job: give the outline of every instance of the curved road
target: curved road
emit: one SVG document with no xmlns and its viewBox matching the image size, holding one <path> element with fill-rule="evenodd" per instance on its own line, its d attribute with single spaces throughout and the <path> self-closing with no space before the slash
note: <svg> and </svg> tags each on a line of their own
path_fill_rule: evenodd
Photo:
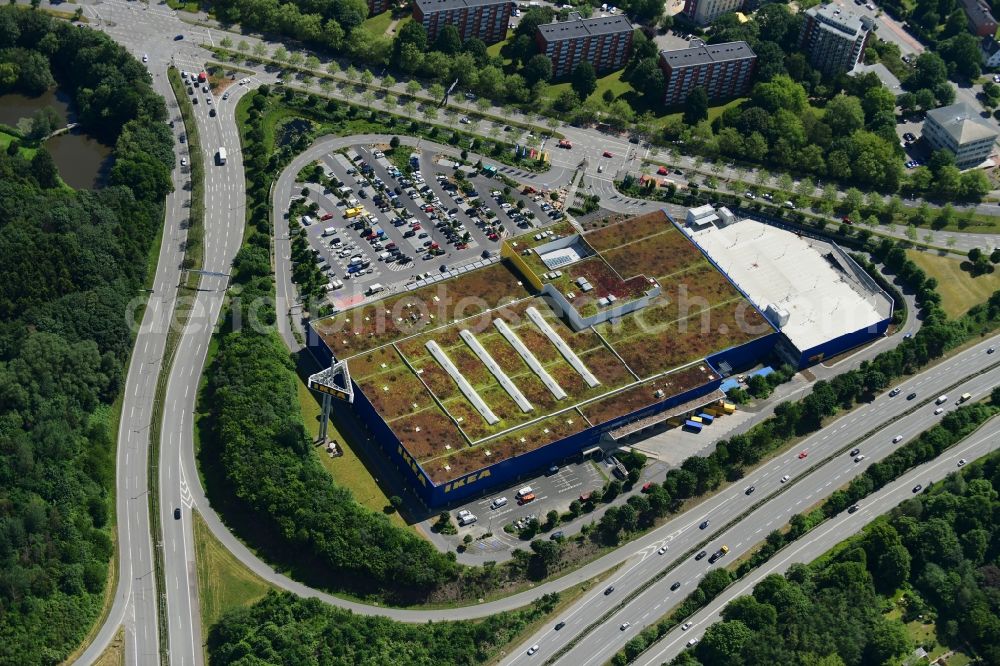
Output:
<svg viewBox="0 0 1000 666">
<path fill-rule="evenodd" d="M 192 436 L 194 400 L 212 330 L 217 317 L 228 280 L 223 276 L 204 276 L 194 303 L 194 316 L 184 329 L 168 384 L 163 423 L 160 466 L 162 535 L 156 535 L 164 554 L 171 663 L 201 663 L 201 642 L 190 511 L 196 505 L 214 534 L 240 559 L 262 577 L 281 587 L 362 613 L 384 615 L 403 621 L 423 622 L 432 619 L 467 619 L 522 606 L 543 593 L 568 587 L 629 558 L 669 531 L 676 521 L 566 577 L 512 597 L 472 608 L 428 611 L 384 608 L 351 602 L 311 589 L 274 572 L 229 533 L 205 500 L 195 465 Z M 118 589 L 107 621 L 78 661 L 91 664 L 110 641 L 119 625 L 126 625 L 128 663 L 157 663 L 156 587 L 151 564 L 153 543 L 149 531 L 145 473 L 152 404 L 162 359 L 167 327 L 176 296 L 183 235 L 179 222 L 185 218 L 183 182 L 187 177 L 174 172 L 176 191 L 167 201 L 167 218 L 161 255 L 154 284 L 154 295 L 146 310 L 127 377 L 121 428 L 119 433 L 117 506 L 121 572 Z M 238 95 L 225 103 L 215 100 L 221 111 L 217 119 L 209 119 L 204 102 L 195 107 L 206 160 L 205 270 L 227 273 L 241 239 L 244 220 L 244 182 L 233 109 Z M 156 89 L 168 99 L 172 98 L 164 71 L 174 57 L 182 70 L 188 61 L 192 68 L 213 57 L 191 40 L 210 42 L 222 36 L 218 31 L 191 28 L 168 9 L 114 0 L 82 5 L 94 28 L 102 29 L 137 55 L 148 52 Z M 553 177 L 571 173 L 576 161 L 611 146 L 623 156 L 629 148 L 625 142 L 593 131 L 570 128 L 577 149 L 553 160 L 562 170 L 539 175 L 517 174 L 527 181 L 554 187 Z M 227 147 L 230 163 L 225 167 L 214 167 L 211 156 L 219 145 Z M 638 209 L 641 203 L 622 199 L 620 205 L 624 212 Z M 173 508 L 182 507 L 182 520 L 173 521 Z M 185 40 L 173 42 L 174 34 L 185 34 Z M 179 144 L 182 155 L 187 144 Z"/>
</svg>

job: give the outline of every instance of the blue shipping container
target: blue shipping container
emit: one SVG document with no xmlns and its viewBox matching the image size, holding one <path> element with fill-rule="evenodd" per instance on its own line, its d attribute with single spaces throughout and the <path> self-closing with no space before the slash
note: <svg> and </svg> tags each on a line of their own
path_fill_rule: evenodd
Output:
<svg viewBox="0 0 1000 666">
<path fill-rule="evenodd" d="M 711 425 L 714 421 L 714 417 L 706 413 L 699 413 L 697 416 L 701 418 L 705 425 Z"/>
<path fill-rule="evenodd" d="M 703 428 L 702 424 L 689 420 L 685 420 L 684 428 L 699 434 Z"/>
</svg>

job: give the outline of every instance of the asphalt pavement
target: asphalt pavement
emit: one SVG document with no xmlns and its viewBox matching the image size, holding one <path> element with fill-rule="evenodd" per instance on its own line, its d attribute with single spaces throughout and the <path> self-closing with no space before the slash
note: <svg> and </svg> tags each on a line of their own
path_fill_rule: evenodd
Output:
<svg viewBox="0 0 1000 666">
<path fill-rule="evenodd" d="M 951 397 L 945 410 L 953 410 L 955 397 L 969 391 L 976 400 L 985 396 L 1000 382 L 1000 364 L 985 374 L 977 374 L 953 389 L 949 387 L 997 361 L 985 352 L 988 346 L 1000 344 L 1000 336 L 994 336 L 900 384 L 901 393 L 894 397 L 884 394 L 836 420 L 792 449 L 765 463 L 736 484 L 626 547 L 634 551 L 623 572 L 608 580 L 616 590 L 606 597 L 599 589 L 581 599 L 556 620 L 567 623 L 558 633 L 547 625 L 513 649 L 503 664 L 544 663 L 630 594 L 637 596 L 583 638 L 557 662 L 585 666 L 603 663 L 646 626 L 653 624 L 690 593 L 711 565 L 686 555 L 693 550 L 705 550 L 710 554 L 725 544 L 731 550 L 717 567 L 751 549 L 772 530 L 782 528 L 793 514 L 805 511 L 862 472 L 874 461 L 879 460 L 939 421 L 933 400 L 947 390 Z M 847 452 L 857 446 L 866 457 L 857 464 Z M 656 583 L 649 582 L 663 570 L 673 569 Z M 538 643 L 538 652 L 530 657 L 525 650 Z M 748 516 L 739 518 L 747 509 L 764 500 Z M 707 529 L 698 529 L 703 520 L 709 520 Z M 911 391 L 918 394 L 914 401 L 906 398 Z M 626 631 L 619 629 L 623 622 L 631 623 Z M 657 553 L 661 546 L 668 546 L 666 554 Z M 750 485 L 756 488 L 751 495 L 745 493 Z M 669 589 L 677 581 L 680 589 Z"/>
<path fill-rule="evenodd" d="M 424 611 L 389 609 L 350 602 L 309 589 L 274 572 L 229 533 L 204 498 L 194 460 L 192 434 L 194 401 L 212 331 L 228 281 L 224 276 L 204 276 L 194 304 L 196 315 L 184 330 L 168 384 L 159 462 L 163 535 L 149 535 L 146 472 L 150 420 L 167 328 L 176 297 L 183 235 L 179 222 L 187 216 L 183 183 L 187 175 L 174 171 L 176 190 L 167 201 L 167 220 L 151 301 L 145 312 L 127 378 L 117 458 L 117 505 L 121 576 L 108 620 L 78 661 L 93 663 L 121 625 L 125 625 L 127 663 L 158 662 L 157 593 L 152 567 L 153 542 L 163 548 L 171 663 L 196 664 L 202 661 L 200 627 L 191 525 L 191 508 L 196 505 L 212 531 L 245 564 L 271 582 L 305 596 L 313 596 L 360 613 L 385 615 L 406 621 L 479 617 L 524 605 L 541 594 L 571 586 L 639 553 L 645 541 L 660 538 L 669 525 L 570 575 L 518 595 L 472 608 Z M 196 66 L 213 58 L 199 43 L 215 43 L 227 33 L 190 25 L 164 6 L 107 0 L 81 5 L 93 28 L 104 30 L 139 57 L 147 52 L 155 88 L 169 100 L 172 95 L 166 80 L 166 67 L 174 60 L 180 69 Z M 239 142 L 232 110 L 238 96 L 219 106 L 219 117 L 209 119 L 204 103 L 196 107 L 206 160 L 205 269 L 226 274 L 242 237 L 245 195 Z M 554 167 L 544 174 L 529 174 L 508 166 L 501 171 L 537 186 L 558 188 L 582 165 L 593 178 L 603 162 L 603 175 L 636 163 L 626 139 L 579 128 L 565 128 L 575 147 L 565 151 L 548 146 Z M 218 146 L 227 146 L 230 164 L 218 168 L 211 159 Z M 621 201 L 622 213 L 641 209 L 641 202 Z M 522 122 L 536 120 L 516 111 L 508 116 Z M 182 508 L 182 519 L 174 521 L 173 508 Z M 274 81 L 274 74 L 260 73 L 262 81 Z M 278 291 L 286 306 L 294 298 Z M 604 150 L 621 157 L 603 158 Z M 343 144 L 358 142 L 359 137 L 350 137 Z M 177 144 L 182 155 L 187 144 Z M 967 235 L 978 242 L 983 236 Z"/>
<path fill-rule="evenodd" d="M 721 619 L 721 612 L 729 602 L 738 597 L 749 594 L 760 581 L 772 574 L 783 574 L 792 564 L 811 562 L 838 543 L 861 531 L 864 526 L 879 516 L 890 511 L 900 503 L 914 495 L 912 489 L 918 482 L 925 486 L 930 480 L 938 481 L 957 469 L 958 460 L 965 459 L 970 461 L 996 450 L 1000 445 L 1000 419 L 994 418 L 990 423 L 934 460 L 919 466 L 864 500 L 863 506 L 854 514 L 842 513 L 834 517 L 777 554 L 769 561 L 728 589 L 689 619 L 692 625 L 686 632 L 674 629 L 651 647 L 633 663 L 648 666 L 669 662 L 686 647 L 691 638 L 700 638 L 709 625 Z"/>
</svg>

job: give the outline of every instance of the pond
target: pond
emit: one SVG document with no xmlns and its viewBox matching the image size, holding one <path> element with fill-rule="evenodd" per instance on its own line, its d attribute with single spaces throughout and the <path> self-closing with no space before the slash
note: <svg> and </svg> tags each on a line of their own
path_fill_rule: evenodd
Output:
<svg viewBox="0 0 1000 666">
<path fill-rule="evenodd" d="M 112 147 L 96 140 L 80 131 L 72 131 L 49 139 L 44 145 L 51 154 L 63 180 L 73 188 L 94 189 L 104 184 L 112 163 L 111 155 Z M 72 122 L 74 118 L 68 95 L 56 89 L 51 89 L 34 98 L 17 93 L 0 95 L 0 123 L 16 128 L 20 119 L 29 117 L 37 110 L 46 107 L 55 109 L 64 123 Z"/>
</svg>

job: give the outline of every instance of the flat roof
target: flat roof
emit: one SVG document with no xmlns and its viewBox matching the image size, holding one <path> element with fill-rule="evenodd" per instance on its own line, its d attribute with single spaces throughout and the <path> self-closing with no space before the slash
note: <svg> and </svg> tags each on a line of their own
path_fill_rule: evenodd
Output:
<svg viewBox="0 0 1000 666">
<path fill-rule="evenodd" d="M 826 4 L 812 7 L 806 10 L 806 14 L 813 17 L 822 25 L 847 37 L 853 38 L 859 34 L 867 31 L 871 27 L 860 16 L 848 10 L 835 5 Z"/>
<path fill-rule="evenodd" d="M 625 16 L 615 15 L 614 16 L 596 17 L 585 19 L 579 18 L 566 21 L 556 21 L 552 23 L 539 25 L 537 29 L 542 36 L 548 41 L 557 41 L 587 36 L 593 36 L 623 32 L 632 32 L 634 28 Z"/>
<path fill-rule="evenodd" d="M 828 243 L 803 236 L 750 219 L 742 219 L 722 228 L 713 226 L 702 230 L 685 229 L 687 233 L 762 311 L 770 304 L 788 312 L 789 320 L 780 329 L 800 351 L 806 351 L 840 336 L 876 324 L 889 316 L 889 302 L 883 294 L 872 294 L 849 275 L 838 269 L 828 256 L 833 249 Z"/>
<path fill-rule="evenodd" d="M 756 58 L 755 54 L 746 42 L 741 41 L 718 44 L 699 45 L 682 49 L 661 51 L 661 56 L 665 62 L 673 68 L 686 67 L 751 58 Z"/>
<path fill-rule="evenodd" d="M 429 13 L 457 9 L 489 5 L 502 5 L 509 4 L 509 0 L 414 0 L 415 4 L 425 13 Z"/>
<path fill-rule="evenodd" d="M 312 327 L 339 360 L 346 360 L 353 380 L 413 457 L 437 485 L 619 417 L 717 379 L 705 357 L 771 332 L 763 318 L 661 210 L 591 231 L 583 236 L 595 254 L 579 262 L 599 293 L 607 283 L 616 285 L 649 275 L 661 285 L 662 293 L 640 311 L 581 330 L 573 330 L 547 299 L 540 296 L 510 259 L 311 322 Z M 544 241 L 574 229 L 568 225 L 552 225 Z M 537 229 L 524 242 L 544 243 Z M 586 267 L 588 261 L 601 261 L 602 270 Z"/>
</svg>

